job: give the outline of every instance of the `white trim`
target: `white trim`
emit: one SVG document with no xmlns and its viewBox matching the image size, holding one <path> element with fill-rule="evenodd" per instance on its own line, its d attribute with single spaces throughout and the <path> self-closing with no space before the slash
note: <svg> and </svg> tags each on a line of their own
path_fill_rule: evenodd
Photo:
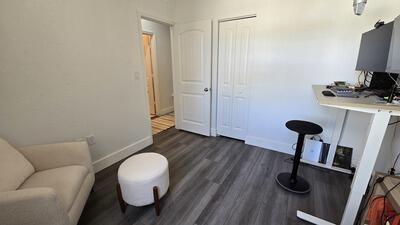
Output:
<svg viewBox="0 0 400 225">
<path fill-rule="evenodd" d="M 149 31 L 142 30 L 142 36 L 144 34 L 152 36 L 154 35 L 154 33 Z M 142 29 L 143 29 L 143 28 L 142 27 Z"/>
<path fill-rule="evenodd" d="M 139 43 L 140 48 L 140 57 L 141 62 L 140 71 L 142 72 L 137 72 L 135 73 L 140 73 L 140 79 L 142 79 L 142 84 L 144 88 L 142 89 L 144 93 L 145 99 L 145 103 L 146 103 L 144 108 L 145 112 L 145 116 L 146 115 L 150 115 L 149 100 L 147 89 L 147 85 L 146 70 L 144 55 L 145 55 L 143 46 L 144 46 L 142 35 L 143 30 L 141 21 L 142 15 L 139 13 L 137 13 L 137 24 L 138 28 L 137 43 Z M 147 125 L 147 129 L 148 135 L 152 136 L 152 129 L 151 120 L 150 116 L 146 118 Z"/>
<path fill-rule="evenodd" d="M 145 12 L 140 10 L 137 10 L 137 14 L 138 14 L 140 18 L 144 18 L 144 19 L 152 21 L 157 23 L 161 23 L 166 25 L 171 26 L 175 25 L 175 22 L 171 20 L 167 19 L 161 18 L 150 13 Z"/>
<path fill-rule="evenodd" d="M 313 224 L 320 225 L 336 225 L 334 224 L 329 222 L 316 217 L 303 212 L 298 210 L 297 213 L 297 217 L 305 221 L 309 222 Z"/>
<path fill-rule="evenodd" d="M 332 170 L 335 171 L 344 173 L 348 174 L 352 174 L 352 171 L 347 169 L 342 168 L 334 166 L 332 166 L 325 164 L 317 162 L 310 161 L 305 159 L 301 159 L 301 162 L 304 163 L 319 167 Z"/>
<path fill-rule="evenodd" d="M 218 21 L 219 23 L 224 22 L 232 21 L 237 20 L 248 19 L 252 18 L 256 18 L 257 16 L 257 14 L 255 13 L 253 14 L 245 15 L 241 16 L 231 17 L 220 19 Z"/>
<path fill-rule="evenodd" d="M 291 155 L 294 155 L 294 151 L 292 149 L 292 144 L 285 143 L 259 137 L 251 136 L 247 136 L 245 140 L 245 144 L 260 147 L 265 149 L 283 153 Z M 349 170 L 337 167 L 310 161 L 301 158 L 301 162 L 315 166 L 316 166 L 327 169 L 348 174 L 352 174 L 353 173 Z"/>
<path fill-rule="evenodd" d="M 162 116 L 160 115 L 164 115 L 170 113 L 174 111 L 174 106 L 171 106 L 164 108 L 157 111 L 157 115 Z"/>
<path fill-rule="evenodd" d="M 176 112 L 178 108 L 178 100 L 176 97 L 175 93 L 179 93 L 178 91 L 177 84 L 178 86 L 176 79 L 177 81 L 177 71 L 176 64 L 175 66 L 176 61 L 174 57 L 175 53 L 174 36 L 174 27 L 176 26 L 171 26 L 170 28 L 170 32 L 171 50 L 171 58 L 172 68 L 173 88 L 173 106 L 175 110 L 175 127 L 176 129 L 180 129 L 179 112 L 178 113 Z"/>
<path fill-rule="evenodd" d="M 247 136 L 245 139 L 245 144 L 251 145 L 263 148 L 270 150 L 288 154 L 293 155 L 294 155 L 294 151 L 290 150 L 292 149 L 292 144 L 285 143 L 259 137 L 251 136 Z"/>
<path fill-rule="evenodd" d="M 96 173 L 106 168 L 123 159 L 139 151 L 152 144 L 153 142 L 152 136 L 149 136 L 123 148 L 108 155 L 100 159 L 96 160 L 93 164 L 94 170 Z"/>
<path fill-rule="evenodd" d="M 217 135 L 217 129 L 215 128 L 211 128 L 211 136 L 216 137 Z"/>
<path fill-rule="evenodd" d="M 213 19 L 212 22 L 212 50 L 211 55 L 212 53 L 211 64 L 211 100 L 210 105 L 211 103 L 210 118 L 210 135 L 213 136 L 213 129 L 217 129 L 217 112 L 218 102 L 217 104 L 218 98 L 217 99 L 218 93 L 218 55 L 219 49 L 218 51 L 219 45 L 219 24 L 217 20 Z M 215 131 L 215 135 L 217 135 L 217 131 Z"/>
</svg>

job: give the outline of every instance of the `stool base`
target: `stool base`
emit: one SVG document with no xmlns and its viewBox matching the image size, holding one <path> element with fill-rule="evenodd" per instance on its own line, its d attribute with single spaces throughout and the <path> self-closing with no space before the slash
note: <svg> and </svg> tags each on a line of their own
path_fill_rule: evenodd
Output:
<svg viewBox="0 0 400 225">
<path fill-rule="evenodd" d="M 289 173 L 281 173 L 276 176 L 276 181 L 281 187 L 290 192 L 292 192 L 298 194 L 306 194 L 310 192 L 311 191 L 309 183 L 303 178 L 299 176 L 297 176 L 297 181 L 295 184 L 291 184 L 290 181 L 291 174 Z"/>
</svg>

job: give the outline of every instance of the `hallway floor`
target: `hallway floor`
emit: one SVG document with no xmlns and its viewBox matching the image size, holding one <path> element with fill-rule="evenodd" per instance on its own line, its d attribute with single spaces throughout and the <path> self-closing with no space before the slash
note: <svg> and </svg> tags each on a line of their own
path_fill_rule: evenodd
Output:
<svg viewBox="0 0 400 225">
<path fill-rule="evenodd" d="M 161 116 L 152 118 L 152 134 L 154 135 L 159 133 L 170 128 L 175 126 L 175 117 L 174 112 L 171 112 L 171 113 Z"/>
</svg>

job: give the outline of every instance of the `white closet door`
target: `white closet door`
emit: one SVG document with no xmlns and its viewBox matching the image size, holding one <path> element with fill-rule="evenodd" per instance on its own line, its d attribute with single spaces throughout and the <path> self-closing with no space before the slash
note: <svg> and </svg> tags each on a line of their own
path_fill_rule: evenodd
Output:
<svg viewBox="0 0 400 225">
<path fill-rule="evenodd" d="M 217 124 L 217 133 L 221 135 L 244 140 L 247 134 L 248 108 L 249 95 L 248 84 L 249 80 L 250 64 L 252 60 L 252 56 L 254 41 L 254 18 L 250 19 L 246 19 L 224 22 L 220 23 L 219 43 L 218 88 Z"/>
<path fill-rule="evenodd" d="M 219 38 L 218 81 L 217 121 L 217 130 L 218 134 L 226 136 L 230 136 L 232 128 L 232 99 L 234 82 L 235 54 L 236 41 L 237 25 L 237 21 L 226 22 L 220 23 Z"/>
</svg>

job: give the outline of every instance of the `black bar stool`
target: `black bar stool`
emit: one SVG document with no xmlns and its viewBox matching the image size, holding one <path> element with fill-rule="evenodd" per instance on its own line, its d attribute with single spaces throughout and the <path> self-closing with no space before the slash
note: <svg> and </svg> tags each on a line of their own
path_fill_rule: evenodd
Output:
<svg viewBox="0 0 400 225">
<path fill-rule="evenodd" d="M 314 135 L 322 133 L 323 130 L 321 126 L 310 122 L 297 120 L 293 120 L 286 123 L 286 127 L 291 130 L 298 133 L 298 137 L 295 155 L 293 163 L 292 173 L 286 173 L 288 172 L 278 174 L 276 178 L 277 183 L 286 190 L 294 193 L 303 194 L 310 192 L 310 186 L 308 182 L 303 178 L 297 175 L 298 169 L 300 162 L 305 136 L 306 135 Z"/>
</svg>

